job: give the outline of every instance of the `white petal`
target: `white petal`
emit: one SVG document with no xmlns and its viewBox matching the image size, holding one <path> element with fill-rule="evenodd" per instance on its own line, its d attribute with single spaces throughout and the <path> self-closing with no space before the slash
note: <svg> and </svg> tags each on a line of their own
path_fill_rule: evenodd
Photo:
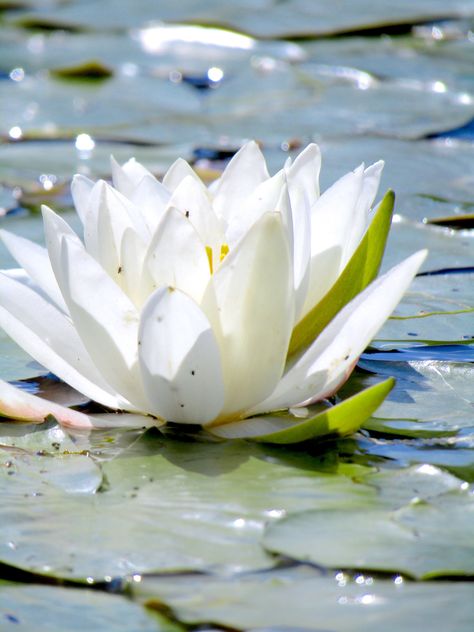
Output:
<svg viewBox="0 0 474 632">
<path fill-rule="evenodd" d="M 214 208 L 218 216 L 228 221 L 238 212 L 243 200 L 249 196 L 257 186 L 269 178 L 265 160 L 258 146 L 253 140 L 243 146 L 233 157 L 228 164 L 221 177 L 213 184 L 214 202 Z"/>
<path fill-rule="evenodd" d="M 0 379 L 0 415 L 9 418 L 32 422 L 40 423 L 52 416 L 62 425 L 79 429 L 89 429 L 93 427 L 93 424 L 88 416 L 78 411 L 70 409 L 26 392 Z"/>
<path fill-rule="evenodd" d="M 396 266 L 375 281 L 343 308 L 299 359 L 287 371 L 270 397 L 253 408 L 249 413 L 257 413 L 286 408 L 318 400 L 330 395 L 340 387 L 348 377 L 359 356 L 387 319 L 405 292 L 426 257 L 427 251 L 420 251 Z"/>
<path fill-rule="evenodd" d="M 88 207 L 89 207 L 90 197 L 95 184 L 92 180 L 80 174 L 76 174 L 73 178 L 71 185 L 71 193 L 76 210 L 83 224 Z"/>
<path fill-rule="evenodd" d="M 143 294 L 142 287 L 151 285 L 152 280 L 147 270 L 144 270 L 144 261 L 146 253 L 146 247 L 136 232 L 127 227 L 123 234 L 121 245 L 119 270 L 118 274 L 120 287 L 139 310 L 148 296 Z"/>
<path fill-rule="evenodd" d="M 135 307 L 126 296 L 95 260 L 85 251 L 82 245 L 66 237 L 61 238 L 60 274 L 55 270 L 64 297 L 76 329 L 95 365 L 108 383 L 119 393 L 133 404 L 135 409 L 144 410 L 145 402 L 138 371 L 137 343 L 139 315 Z"/>
<path fill-rule="evenodd" d="M 214 275 L 203 300 L 203 306 L 217 335 L 221 352 L 226 390 L 226 399 L 223 415 L 231 415 L 258 402 L 271 392 L 282 374 L 294 317 L 294 299 L 292 267 L 286 235 L 280 214 L 272 213 L 263 216 L 228 255 Z"/>
<path fill-rule="evenodd" d="M 158 225 L 169 202 L 170 196 L 168 189 L 152 176 L 145 176 L 133 190 L 129 196 L 130 201 L 139 209 L 151 235 L 154 233 Z"/>
<path fill-rule="evenodd" d="M 291 205 L 292 236 L 293 242 L 293 262 L 295 297 L 295 322 L 298 321 L 303 309 L 308 292 L 310 279 L 311 249 L 311 209 L 302 190 L 293 186 L 290 199 Z"/>
<path fill-rule="evenodd" d="M 19 282 L 0 274 L 0 325 L 12 339 L 36 360 L 74 388 L 93 400 L 113 408 L 121 408 L 126 406 L 126 402 L 117 396 L 96 369 L 69 319 L 32 289 Z"/>
<path fill-rule="evenodd" d="M 184 178 L 190 176 L 199 183 L 202 183 L 199 177 L 189 164 L 183 158 L 178 158 L 169 168 L 163 178 L 162 183 L 171 193 L 177 188 Z"/>
<path fill-rule="evenodd" d="M 112 156 L 111 158 L 111 167 L 113 184 L 116 189 L 125 196 L 129 197 L 130 195 L 142 179 L 146 176 L 151 176 L 153 179 L 151 172 L 133 158 L 129 160 L 121 166 Z"/>
<path fill-rule="evenodd" d="M 224 400 L 224 387 L 219 350 L 214 334 L 207 318 L 197 305 L 188 297 L 179 291 L 171 288 L 161 288 L 152 295 L 142 311 L 139 336 L 140 344 L 139 354 L 144 387 L 153 411 L 167 420 L 185 423 L 204 423 L 212 420 L 220 413 Z"/>
<path fill-rule="evenodd" d="M 152 427 L 158 427 L 162 426 L 164 422 L 151 416 L 134 413 L 123 413 L 120 412 L 116 413 L 89 414 L 88 417 L 94 429 L 135 428 L 140 429 Z"/>
<path fill-rule="evenodd" d="M 341 270 L 344 268 L 359 244 L 370 222 L 370 212 L 376 196 L 384 164 L 382 160 L 370 166 L 364 171 L 361 189 L 354 208 L 352 216 L 352 220 L 349 225 L 349 230 L 346 234 L 346 239 L 341 260 Z"/>
<path fill-rule="evenodd" d="M 245 198 L 241 198 L 233 214 L 228 207 L 234 203 L 234 200 L 229 200 L 226 207 L 228 225 L 226 229 L 226 240 L 231 249 L 238 242 L 249 229 L 263 214 L 276 211 L 286 200 L 283 201 L 283 196 L 288 197 L 285 171 L 282 170 L 270 178 L 260 184 Z M 286 206 L 290 209 L 289 197 Z"/>
<path fill-rule="evenodd" d="M 307 146 L 297 157 L 293 163 L 286 169 L 289 184 L 290 196 L 292 198 L 294 188 L 302 190 L 307 204 L 311 205 L 319 198 L 319 177 L 321 165 L 321 153 L 318 145 L 312 143 Z M 291 198 L 292 206 L 294 206 L 294 200 Z"/>
<path fill-rule="evenodd" d="M 138 209 L 123 196 L 103 181 L 99 181 L 95 186 L 90 199 L 90 204 L 84 220 L 84 239 L 88 252 L 94 256 L 111 277 L 117 279 L 118 271 L 120 264 L 120 249 L 124 232 L 128 229 L 134 230 L 145 243 L 149 240 L 149 231 Z"/>
<path fill-rule="evenodd" d="M 50 299 L 63 311 L 67 312 L 67 308 L 64 302 L 51 266 L 47 250 L 38 244 L 22 237 L 16 235 L 5 230 L 0 230 L 0 237 L 10 253 L 29 276 Z"/>
<path fill-rule="evenodd" d="M 144 266 L 150 274 L 153 284 L 148 293 L 161 286 L 170 286 L 178 289 L 186 293 L 199 303 L 209 280 L 210 272 L 209 262 L 205 247 L 191 223 L 178 209 L 170 208 L 166 212 L 150 244 L 145 259 Z"/>
<path fill-rule="evenodd" d="M 198 234 L 204 244 L 215 250 L 224 242 L 224 236 L 220 222 L 214 212 L 210 198 L 206 188 L 199 180 L 190 176 L 186 176 L 175 189 L 169 201 L 169 206 L 179 209 L 182 213 L 186 215 Z"/>
</svg>

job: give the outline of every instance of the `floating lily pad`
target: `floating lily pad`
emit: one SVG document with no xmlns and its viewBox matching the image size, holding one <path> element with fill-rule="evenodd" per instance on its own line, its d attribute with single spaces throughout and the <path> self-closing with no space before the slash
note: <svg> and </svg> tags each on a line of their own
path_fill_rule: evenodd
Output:
<svg viewBox="0 0 474 632">
<path fill-rule="evenodd" d="M 156 431 L 144 435 L 143 439 L 117 457 L 102 464 L 106 485 L 100 493 L 76 495 L 47 492 L 37 497 L 16 496 L 0 506 L 0 518 L 5 526 L 0 544 L 0 560 L 14 566 L 42 574 L 78 579 L 123 576 L 127 574 L 175 570 L 241 570 L 272 567 L 276 560 L 262 551 L 259 541 L 266 523 L 277 519 L 288 512 L 317 507 L 367 506 L 376 495 L 375 488 L 352 482 L 351 477 L 364 475 L 369 470 L 360 466 L 341 465 L 303 453 L 251 446 L 242 442 L 206 443 L 176 441 L 162 438 Z M 16 543 L 15 549 L 8 546 L 10 540 Z"/>
<path fill-rule="evenodd" d="M 377 344 L 387 346 L 383 341 L 441 341 L 465 342 L 474 340 L 474 273 L 447 274 L 421 276 L 415 279 L 411 286 L 392 316 L 377 335 Z"/>
<path fill-rule="evenodd" d="M 378 579 L 360 574 L 353 578 L 342 573 L 322 577 L 315 569 L 302 566 L 295 569 L 279 570 L 227 579 L 222 578 L 186 576 L 180 577 L 144 578 L 140 584 L 135 584 L 132 589 L 135 596 L 157 610 L 164 604 L 172 608 L 182 621 L 191 624 L 212 622 L 217 625 L 253 632 L 275 631 L 316 632 L 378 632 L 382 629 L 388 632 L 419 632 L 429 620 L 430 630 L 438 632 L 454 629 L 458 632 L 470 632 L 474 615 L 472 583 L 455 583 L 442 582 L 422 583 L 404 582 L 400 576 L 395 581 Z"/>
<path fill-rule="evenodd" d="M 120 631 L 153 632 L 180 632 L 184 628 L 167 620 L 164 616 L 152 611 L 144 609 L 126 598 L 96 591 L 36 585 L 6 584 L 0 586 L 0 626 L 5 630 L 18 630 L 18 632 L 29 632 L 33 630 L 48 632 L 62 632 L 66 629 L 71 632 L 88 629 L 100 632 Z"/>
<path fill-rule="evenodd" d="M 303 561 L 310 561 L 327 567 L 392 572 L 397 571 L 416 578 L 459 575 L 474 575 L 474 500 L 471 493 L 463 492 L 451 492 L 428 501 L 415 502 L 391 513 L 380 509 L 310 511 L 292 515 L 267 527 L 262 543 L 272 552 L 278 552 Z"/>
</svg>

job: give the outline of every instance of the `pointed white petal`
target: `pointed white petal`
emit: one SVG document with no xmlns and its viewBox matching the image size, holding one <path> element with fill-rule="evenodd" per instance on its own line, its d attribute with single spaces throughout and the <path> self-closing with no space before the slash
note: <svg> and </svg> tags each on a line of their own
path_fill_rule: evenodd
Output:
<svg viewBox="0 0 474 632">
<path fill-rule="evenodd" d="M 187 296 L 178 290 L 170 288 L 161 288 L 152 295 L 142 311 L 139 335 L 139 354 L 144 387 L 151 404 L 150 409 L 169 421 L 188 423 L 203 423 L 211 421 L 220 413 L 224 400 L 224 387 L 219 349 L 209 321 L 197 305 Z"/>
<path fill-rule="evenodd" d="M 145 176 L 154 177 L 148 169 L 147 169 L 133 158 L 129 160 L 121 166 L 112 156 L 111 161 L 112 179 L 114 187 L 125 196 L 128 198 L 139 183 Z"/>
<path fill-rule="evenodd" d="M 265 160 L 260 149 L 255 141 L 249 141 L 231 159 L 219 180 L 213 185 L 214 201 L 214 208 L 218 216 L 228 221 L 238 212 L 243 200 L 249 196 L 257 186 L 269 178 Z"/>
<path fill-rule="evenodd" d="M 144 267 L 150 274 L 153 284 L 148 293 L 161 286 L 170 286 L 178 289 L 186 293 L 199 303 L 209 280 L 211 271 L 205 247 L 189 220 L 177 208 L 170 208 L 166 212 L 150 244 L 145 258 Z"/>
<path fill-rule="evenodd" d="M 169 206 L 179 209 L 182 213 L 186 215 L 198 234 L 204 244 L 212 248 L 213 250 L 220 249 L 220 245 L 224 242 L 224 236 L 220 222 L 214 212 L 210 198 L 206 188 L 200 181 L 195 178 L 190 176 L 186 176 L 175 189 L 169 201 Z"/>
<path fill-rule="evenodd" d="M 73 178 L 71 185 L 71 192 L 75 208 L 83 224 L 89 204 L 91 194 L 95 183 L 88 178 L 80 174 L 76 174 Z"/>
<path fill-rule="evenodd" d="M 58 404 L 28 393 L 0 379 L 0 415 L 8 418 L 39 423 L 43 422 L 52 416 L 62 425 L 69 427 L 80 429 L 91 429 L 93 424 L 88 416 L 78 411 L 67 408 Z"/>
<path fill-rule="evenodd" d="M 129 196 L 130 201 L 139 209 L 151 235 L 154 233 L 158 225 L 169 202 L 170 196 L 168 189 L 152 176 L 148 175 L 141 179 L 139 183 L 132 191 Z"/>
<path fill-rule="evenodd" d="M 241 198 L 238 205 L 235 206 L 235 214 L 227 207 L 233 204 L 234 200 L 229 200 L 226 208 L 228 225 L 226 229 L 226 241 L 232 249 L 249 229 L 263 214 L 279 210 L 279 206 L 286 204 L 287 209 L 290 209 L 285 172 L 282 170 L 270 178 L 269 178 L 257 186 L 245 199 Z M 288 224 L 288 218 L 285 218 L 285 224 Z M 288 200 L 282 198 L 288 198 Z"/>
<path fill-rule="evenodd" d="M 299 319 L 301 314 L 307 297 L 310 279 L 311 247 L 311 210 L 310 206 L 306 201 L 304 193 L 302 189 L 293 186 L 290 199 L 291 203 L 291 211 L 293 250 L 293 264 L 295 295 L 295 324 Z"/>
<path fill-rule="evenodd" d="M 228 255 L 214 275 L 203 300 L 203 308 L 208 316 L 218 337 L 222 357 L 226 395 L 223 415 L 231 415 L 249 407 L 266 397 L 273 389 L 282 374 L 294 317 L 294 300 L 292 267 L 286 235 L 280 214 L 272 213 L 263 216 Z"/>
<path fill-rule="evenodd" d="M 149 240 L 149 231 L 138 209 L 122 195 L 103 181 L 99 181 L 95 186 L 91 195 L 89 207 L 84 220 L 84 239 L 87 250 L 98 261 L 111 277 L 117 280 L 118 270 L 120 263 L 120 251 L 123 234 L 127 229 L 134 230 L 145 243 Z"/>
<path fill-rule="evenodd" d="M 199 183 L 202 183 L 199 177 L 189 164 L 183 158 L 178 158 L 169 168 L 163 178 L 162 183 L 171 193 L 177 188 L 184 178 L 190 176 Z"/>
<path fill-rule="evenodd" d="M 319 188 L 319 177 L 321 165 L 321 153 L 318 145 L 312 143 L 307 146 L 297 157 L 294 162 L 285 169 L 287 173 L 291 199 L 293 194 L 293 188 L 302 190 L 307 204 L 312 205 L 318 198 L 320 193 Z M 292 205 L 294 207 L 294 202 L 292 198 Z"/>
<path fill-rule="evenodd" d="M 22 237 L 16 235 L 5 230 L 0 230 L 0 237 L 10 253 L 29 276 L 39 287 L 62 311 L 67 312 L 67 308 L 63 299 L 51 266 L 47 250 L 38 244 Z"/>
<path fill-rule="evenodd" d="M 139 310 L 147 297 L 143 295 L 142 288 L 145 286 L 150 287 L 152 280 L 148 272 L 144 267 L 144 262 L 146 251 L 146 246 L 137 234 L 137 233 L 128 227 L 123 234 L 121 245 L 120 258 L 120 264 L 118 270 L 119 285 L 134 304 Z"/>
<path fill-rule="evenodd" d="M 147 410 L 138 372 L 137 342 L 139 314 L 129 299 L 101 267 L 85 250 L 82 245 L 66 237 L 62 237 L 60 246 L 61 254 L 59 264 L 61 268 L 59 283 L 75 327 L 94 363 L 107 382 L 139 410 Z"/>
<path fill-rule="evenodd" d="M 330 395 L 340 387 L 348 377 L 359 356 L 388 318 L 410 284 L 426 256 L 426 251 L 420 251 L 396 266 L 375 281 L 343 308 L 306 351 L 287 371 L 270 397 L 253 408 L 249 413 L 257 413 L 280 409 L 303 404 L 321 399 Z"/>
<path fill-rule="evenodd" d="M 31 288 L 0 273 L 0 325 L 12 339 L 36 360 L 74 388 L 93 400 L 113 408 L 121 408 L 126 406 L 126 402 L 118 397 L 102 377 L 92 362 L 70 320 Z"/>
<path fill-rule="evenodd" d="M 364 171 L 361 189 L 353 210 L 352 220 L 346 233 L 346 239 L 341 260 L 341 270 L 344 268 L 359 244 L 364 234 L 370 223 L 371 216 L 370 212 L 376 196 L 384 164 L 382 160 L 370 166 Z"/>
<path fill-rule="evenodd" d="M 89 414 L 88 417 L 94 429 L 121 428 L 140 429 L 154 427 L 159 427 L 165 424 L 163 421 L 151 416 L 134 413 L 118 413 Z"/>
<path fill-rule="evenodd" d="M 311 256 L 309 263 L 309 277 L 304 304 L 297 319 L 300 320 L 322 299 L 336 281 L 339 275 L 342 250 L 340 245 L 335 245 L 323 251 L 318 252 Z"/>
</svg>

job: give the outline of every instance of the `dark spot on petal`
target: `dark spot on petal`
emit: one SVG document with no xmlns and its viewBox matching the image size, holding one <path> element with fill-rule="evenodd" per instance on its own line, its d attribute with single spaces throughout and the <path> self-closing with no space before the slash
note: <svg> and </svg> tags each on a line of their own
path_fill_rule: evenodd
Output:
<svg viewBox="0 0 474 632">
<path fill-rule="evenodd" d="M 185 212 L 185 217 L 188 218 L 189 218 L 190 213 L 187 209 Z"/>
<path fill-rule="evenodd" d="M 182 408 L 184 408 L 184 404 L 181 403 L 180 406 Z"/>
<path fill-rule="evenodd" d="M 191 375 L 195 376 L 193 375 L 195 375 L 195 371 L 193 370 L 191 370 Z"/>
<path fill-rule="evenodd" d="M 123 269 L 122 266 L 119 266 L 118 269 L 118 274 L 122 273 Z"/>
</svg>

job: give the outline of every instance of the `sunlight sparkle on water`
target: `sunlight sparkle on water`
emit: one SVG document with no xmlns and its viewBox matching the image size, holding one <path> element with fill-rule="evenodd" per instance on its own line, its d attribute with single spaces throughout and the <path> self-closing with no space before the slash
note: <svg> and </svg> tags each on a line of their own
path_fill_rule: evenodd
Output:
<svg viewBox="0 0 474 632">
<path fill-rule="evenodd" d="M 88 152 L 93 150 L 95 147 L 95 142 L 91 136 L 87 134 L 81 133 L 76 137 L 75 146 L 78 151 Z"/>
</svg>

